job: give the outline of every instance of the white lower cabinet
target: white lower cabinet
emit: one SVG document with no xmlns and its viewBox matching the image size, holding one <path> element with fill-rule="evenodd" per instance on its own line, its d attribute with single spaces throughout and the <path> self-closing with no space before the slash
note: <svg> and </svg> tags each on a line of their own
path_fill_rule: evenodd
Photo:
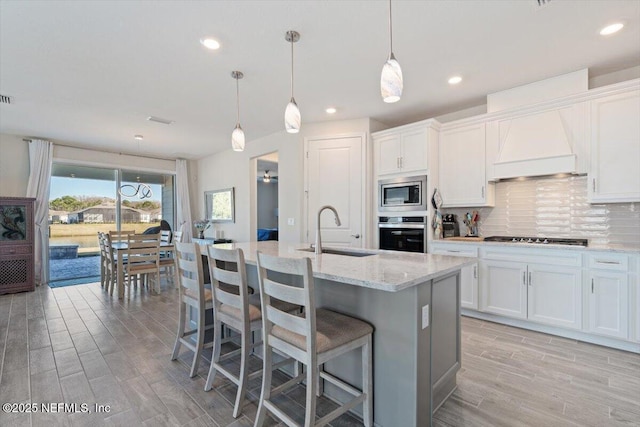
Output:
<svg viewBox="0 0 640 427">
<path fill-rule="evenodd" d="M 479 306 L 478 301 L 478 279 L 479 275 L 478 268 L 478 263 L 473 263 L 475 264 L 463 267 L 461 271 L 461 300 L 460 304 L 462 308 L 478 310 Z M 433 254 L 475 258 L 478 254 L 478 248 L 466 245 L 460 245 L 440 244 L 434 241 L 430 246 L 429 253 Z"/>
<path fill-rule="evenodd" d="M 628 276 L 627 272 L 599 270 L 590 270 L 589 292 L 589 331 L 593 333 L 624 339 L 628 339 Z"/>
<path fill-rule="evenodd" d="M 579 257 L 568 257 L 557 260 L 565 265 L 538 264 L 516 261 L 481 259 L 481 299 L 480 310 L 486 312 L 514 318 L 525 319 L 543 324 L 573 329 L 582 329 L 582 271 L 579 264 Z M 509 252 L 498 253 L 494 251 L 494 255 L 499 258 L 516 258 L 522 254 L 513 255 Z M 531 257 L 546 258 L 545 256 L 533 255 Z"/>
<path fill-rule="evenodd" d="M 527 274 L 528 292 L 528 319 L 541 323 L 575 329 L 582 329 L 582 269 L 559 266 L 539 265 L 529 265 Z"/>
<path fill-rule="evenodd" d="M 527 271 L 526 264 L 506 261 L 481 260 L 481 299 L 480 310 L 487 312 L 505 316 L 526 319 L 527 317 L 527 292 L 526 279 Z"/>
</svg>

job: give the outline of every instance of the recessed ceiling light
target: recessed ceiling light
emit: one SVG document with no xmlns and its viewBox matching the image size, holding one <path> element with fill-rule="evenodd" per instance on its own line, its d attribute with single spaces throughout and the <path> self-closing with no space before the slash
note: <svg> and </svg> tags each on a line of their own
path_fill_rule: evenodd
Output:
<svg viewBox="0 0 640 427">
<path fill-rule="evenodd" d="M 454 76 L 450 78 L 449 78 L 448 82 L 450 85 L 454 85 L 459 83 L 462 81 L 462 77 L 458 76 Z"/>
<path fill-rule="evenodd" d="M 134 134 L 134 139 L 138 140 L 142 140 L 144 139 L 143 135 L 136 134 L 135 136 Z"/>
<path fill-rule="evenodd" d="M 216 40 L 212 38 L 204 38 L 200 40 L 201 44 L 207 48 L 212 50 L 216 50 L 220 48 L 220 43 Z"/>
<path fill-rule="evenodd" d="M 624 26 L 622 23 L 616 23 L 609 25 L 600 30 L 600 35 L 601 35 L 605 36 L 613 34 L 621 30 Z"/>
<path fill-rule="evenodd" d="M 337 111 L 337 109 L 333 107 L 326 108 L 326 113 L 331 114 L 335 114 Z"/>
</svg>

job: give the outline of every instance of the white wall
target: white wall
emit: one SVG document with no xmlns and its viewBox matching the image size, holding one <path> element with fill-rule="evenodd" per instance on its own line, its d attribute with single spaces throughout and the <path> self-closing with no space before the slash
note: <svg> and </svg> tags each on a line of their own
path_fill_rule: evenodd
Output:
<svg viewBox="0 0 640 427">
<path fill-rule="evenodd" d="M 21 136 L 5 134 L 0 134 L 0 197 L 25 197 L 29 176 L 29 155 L 28 142 L 23 141 Z"/>
<path fill-rule="evenodd" d="M 283 130 L 261 138 L 247 142 L 245 152 L 234 152 L 229 149 L 198 161 L 197 174 L 193 187 L 197 189 L 196 203 L 192 208 L 192 216 L 196 219 L 204 217 L 204 191 L 235 187 L 235 223 L 216 224 L 214 229 L 223 231 L 224 237 L 236 241 L 250 241 L 256 238 L 252 233 L 251 207 L 256 203 L 257 198 L 256 193 L 255 166 L 251 161 L 257 157 L 277 151 L 278 155 L 279 213 L 279 240 L 287 242 L 301 242 L 304 221 L 303 214 L 303 158 L 304 138 L 339 135 L 354 133 L 369 133 L 372 122 L 366 118 L 353 120 L 312 123 L 303 123 L 300 134 L 288 134 Z M 210 237 L 214 235 L 214 230 L 210 229 L 204 234 Z M 288 218 L 293 218 L 294 225 L 288 225 Z M 257 219 L 253 219 L 253 230 Z"/>
</svg>

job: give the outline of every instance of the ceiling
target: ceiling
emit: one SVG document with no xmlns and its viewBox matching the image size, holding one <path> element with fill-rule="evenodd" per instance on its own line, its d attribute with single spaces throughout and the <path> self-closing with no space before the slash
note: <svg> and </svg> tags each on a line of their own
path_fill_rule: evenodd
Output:
<svg viewBox="0 0 640 427">
<path fill-rule="evenodd" d="M 11 105 L 0 105 L 0 132 L 44 138 L 84 147 L 125 153 L 194 159 L 230 148 L 230 136 L 236 122 L 235 82 L 229 74 L 238 69 L 246 76 L 240 81 L 241 123 L 248 141 L 282 130 L 284 109 L 290 97 L 290 45 L 283 39 L 286 30 L 299 30 L 302 39 L 295 45 L 295 95 L 305 123 L 370 117 L 388 125 L 399 125 L 485 103 L 485 94 L 588 67 L 592 76 L 640 65 L 640 0 L 553 0 L 540 7 L 536 0 L 504 0 L 393 1 L 394 52 L 402 67 L 405 84 L 401 102 L 385 105 L 379 94 L 380 71 L 388 53 L 388 3 L 380 1 L 231 1 L 189 2 L 167 1 L 0 1 L 0 5 L 0 94 L 14 97 Z M 617 35 L 602 37 L 598 33 L 603 26 L 618 20 L 626 25 Z M 222 43 L 219 51 L 206 50 L 198 41 L 210 35 Z M 464 79 L 458 86 L 449 86 L 446 79 L 459 73 Z M 150 115 L 175 121 L 170 126 L 148 121 Z M 337 107 L 337 113 L 330 117 L 324 110 L 329 106 Z M 133 140 L 135 133 L 144 135 L 144 141 Z"/>
</svg>

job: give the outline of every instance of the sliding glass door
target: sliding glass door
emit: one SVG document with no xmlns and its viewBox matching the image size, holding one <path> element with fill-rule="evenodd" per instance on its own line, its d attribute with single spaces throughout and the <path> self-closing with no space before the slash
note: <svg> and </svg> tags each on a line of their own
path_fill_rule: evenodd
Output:
<svg viewBox="0 0 640 427">
<path fill-rule="evenodd" d="M 100 260 L 97 233 L 125 229 L 141 233 L 150 228 L 159 226 L 161 220 L 165 219 L 173 230 L 174 226 L 174 179 L 173 175 L 62 164 L 55 163 L 52 169 L 49 212 L 50 274 L 50 283 L 52 287 L 99 281 L 100 269 Z"/>
</svg>

